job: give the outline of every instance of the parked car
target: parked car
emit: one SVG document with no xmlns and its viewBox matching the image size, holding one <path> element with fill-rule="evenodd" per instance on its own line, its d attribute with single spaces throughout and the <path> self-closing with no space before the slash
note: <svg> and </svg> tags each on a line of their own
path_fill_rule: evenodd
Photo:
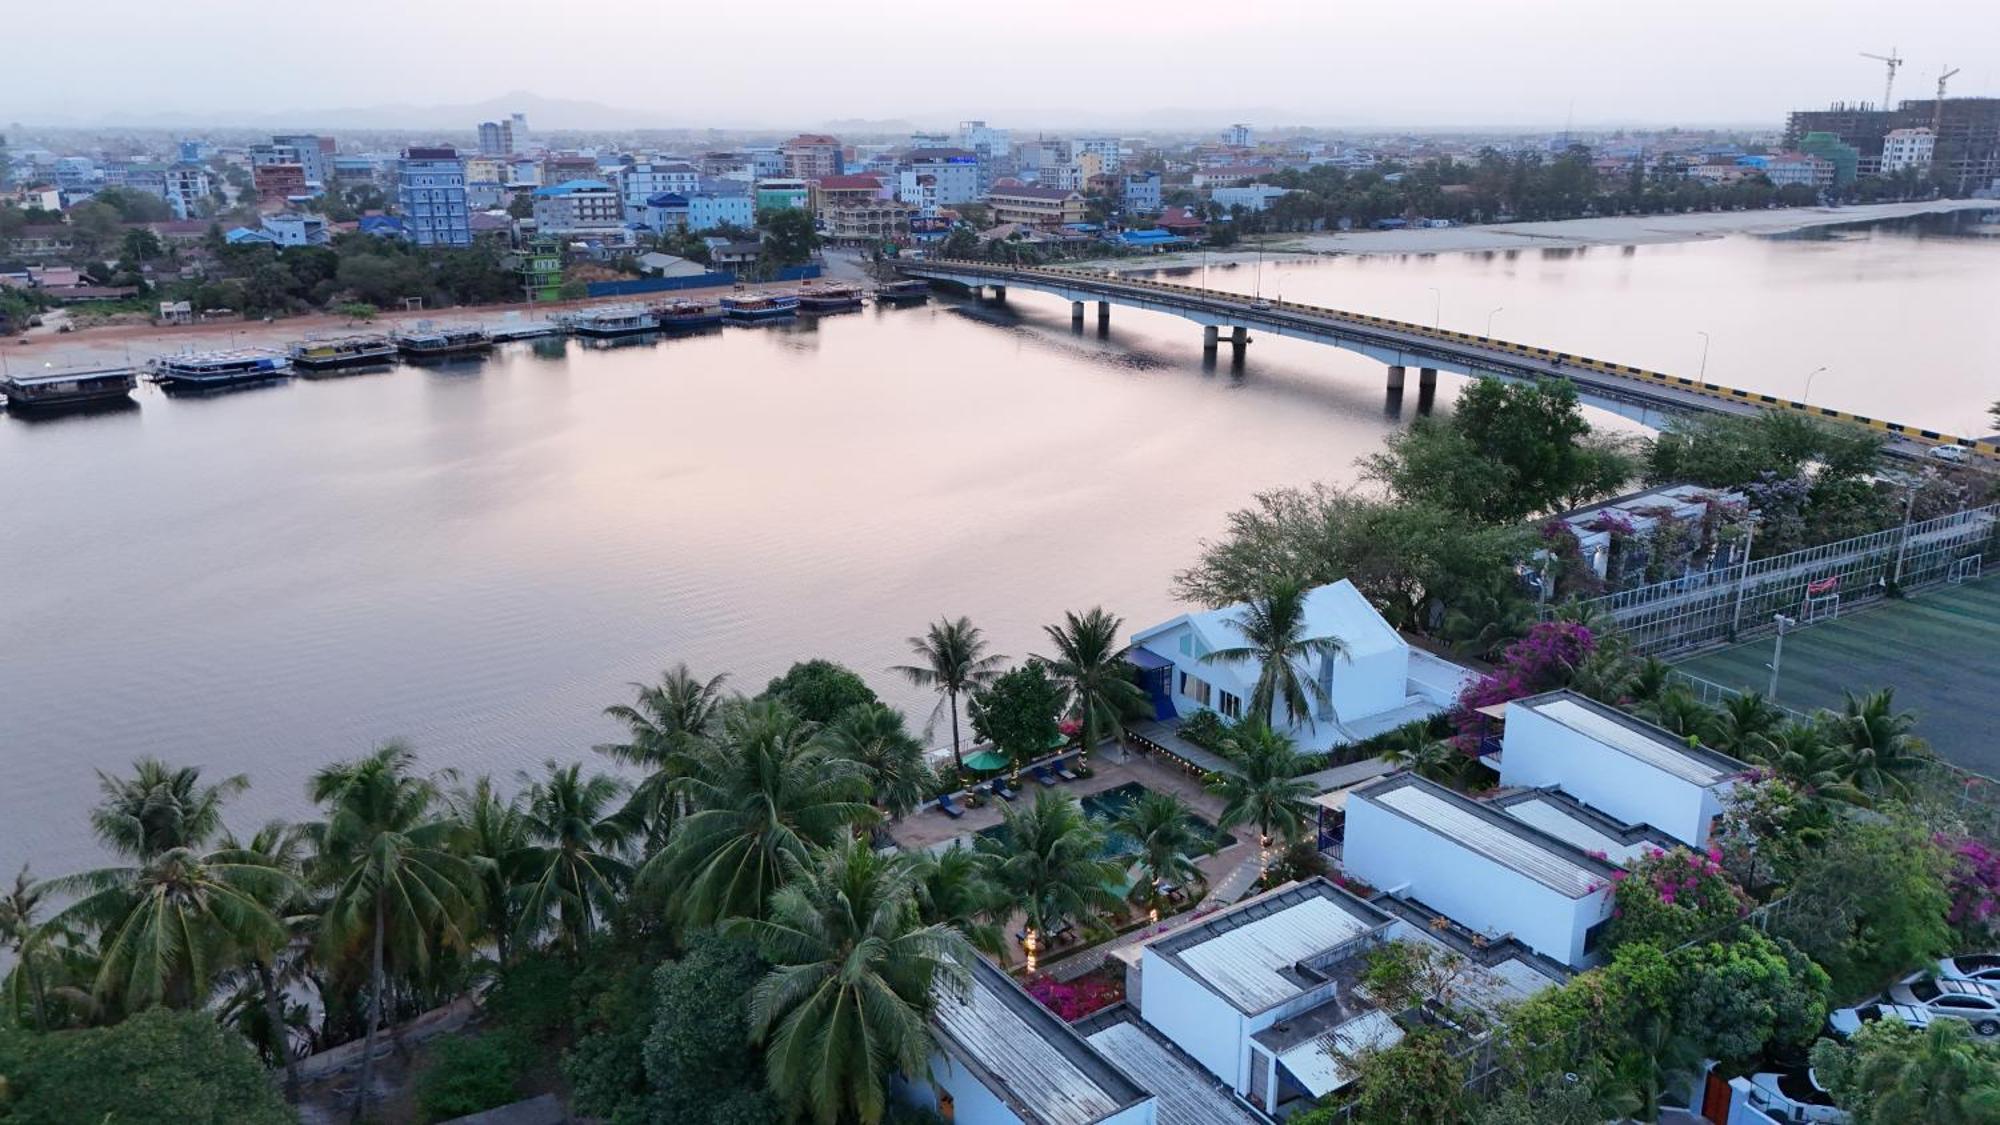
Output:
<svg viewBox="0 0 2000 1125">
<path fill-rule="evenodd" d="M 2000 1037 L 2000 985 L 1979 981 L 1932 978 L 1925 974 L 1917 974 L 1891 987 L 1885 996 L 1892 1004 L 1919 1006 L 1926 1009 L 1934 1016 L 1953 1016 L 1967 1020 L 1980 1037 Z"/>
<path fill-rule="evenodd" d="M 1930 458 L 1951 463 L 1963 463 L 1969 459 L 1969 453 L 1965 447 L 1956 444 L 1931 446 L 1926 453 Z"/>
<path fill-rule="evenodd" d="M 2000 954 L 1970 954 L 1941 960 L 1938 964 L 1936 976 L 1942 979 L 1980 981 L 2000 983 Z"/>
<path fill-rule="evenodd" d="M 1810 1069 L 1757 1073 L 1749 1077 L 1752 1088 L 1749 1098 L 1751 1106 L 1785 1125 L 1843 1125 L 1851 1119 L 1848 1112 L 1837 1107 Z"/>
<path fill-rule="evenodd" d="M 1925 1028 L 1934 1016 L 1930 1008 L 1920 1005 L 1897 1004 L 1885 1001 L 1876 1001 L 1855 1007 L 1836 1010 L 1829 1015 L 1828 1023 L 1833 1034 L 1842 1038 L 1851 1037 L 1863 1024 L 1882 1019 L 1897 1019 L 1914 1028 Z"/>
</svg>

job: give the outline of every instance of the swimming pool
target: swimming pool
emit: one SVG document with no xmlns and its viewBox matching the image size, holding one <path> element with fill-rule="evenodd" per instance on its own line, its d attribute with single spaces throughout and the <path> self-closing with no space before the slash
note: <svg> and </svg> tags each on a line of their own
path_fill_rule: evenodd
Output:
<svg viewBox="0 0 2000 1125">
<path fill-rule="evenodd" d="M 1105 843 L 1099 854 L 1103 858 L 1125 858 L 1136 854 L 1140 850 L 1135 839 L 1110 828 L 1132 803 L 1149 790 L 1141 782 L 1131 782 L 1082 797 L 1079 802 L 1087 818 L 1105 831 Z M 1217 828 L 1213 823 L 1196 814 L 1191 817 L 1198 832 L 1212 839 L 1212 846 L 1196 851 L 1196 858 L 1212 854 L 1236 843 L 1234 836 Z M 1011 836 L 1005 822 L 979 831 L 977 835 L 994 839 L 1005 845 L 1011 843 Z M 1023 791 L 1023 800 L 1032 800 L 1032 794 Z"/>
</svg>

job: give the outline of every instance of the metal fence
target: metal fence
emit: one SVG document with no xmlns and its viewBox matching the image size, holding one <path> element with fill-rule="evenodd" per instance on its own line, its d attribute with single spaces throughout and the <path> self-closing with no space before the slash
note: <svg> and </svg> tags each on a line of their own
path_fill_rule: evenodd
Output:
<svg viewBox="0 0 2000 1125">
<path fill-rule="evenodd" d="M 1885 596 L 1892 583 L 1906 593 L 1962 579 L 1969 571 L 1975 574 L 2000 525 L 2000 505 L 1990 505 L 1723 569 L 1622 591 L 1582 603 L 1586 613 L 1619 629 L 1643 655 L 1667 656 L 1755 635 L 1773 628 L 1778 613 L 1804 625 Z"/>
</svg>

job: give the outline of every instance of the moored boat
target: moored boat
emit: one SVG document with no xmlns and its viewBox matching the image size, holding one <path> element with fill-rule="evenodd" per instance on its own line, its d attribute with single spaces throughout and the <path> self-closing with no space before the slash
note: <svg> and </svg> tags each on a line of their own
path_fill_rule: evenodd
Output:
<svg viewBox="0 0 2000 1125">
<path fill-rule="evenodd" d="M 26 374 L 0 376 L 0 392 L 5 394 L 9 411 L 19 413 L 64 410 L 127 400 L 137 381 L 136 372 L 130 366 L 52 371 L 39 371 Z"/>
<path fill-rule="evenodd" d="M 566 318 L 569 329 L 578 335 L 596 337 L 616 337 L 655 331 L 657 327 L 653 313 L 639 306 L 619 305 L 580 310 Z"/>
<path fill-rule="evenodd" d="M 843 311 L 858 308 L 862 305 L 862 291 L 859 286 L 843 283 L 819 284 L 808 283 L 797 295 L 801 311 L 817 313 Z"/>
<path fill-rule="evenodd" d="M 741 322 L 757 322 L 791 317 L 797 314 L 800 298 L 793 292 L 747 292 L 725 295 L 720 300 L 722 310 L 728 319 Z"/>
<path fill-rule="evenodd" d="M 151 378 L 170 390 L 210 390 L 288 378 L 291 374 L 291 363 L 287 357 L 260 348 L 204 352 L 189 352 L 155 358 L 150 364 Z"/>
<path fill-rule="evenodd" d="M 717 304 L 694 300 L 679 299 L 652 305 L 650 311 L 662 331 L 686 331 L 720 325 L 724 318 L 723 309 Z"/>
<path fill-rule="evenodd" d="M 920 279 L 900 279 L 879 285 L 874 292 L 878 302 L 899 306 L 927 303 L 930 293 L 930 286 L 928 282 Z"/>
<path fill-rule="evenodd" d="M 446 327 L 432 326 L 421 322 L 411 330 L 395 335 L 396 344 L 403 355 L 413 359 L 438 359 L 474 355 L 490 351 L 493 345 L 491 336 L 483 329 L 476 327 Z"/>
<path fill-rule="evenodd" d="M 359 334 L 321 339 L 307 339 L 292 344 L 288 352 L 291 362 L 302 370 L 330 370 L 342 368 L 386 364 L 397 356 L 396 342 L 381 334 Z"/>
</svg>

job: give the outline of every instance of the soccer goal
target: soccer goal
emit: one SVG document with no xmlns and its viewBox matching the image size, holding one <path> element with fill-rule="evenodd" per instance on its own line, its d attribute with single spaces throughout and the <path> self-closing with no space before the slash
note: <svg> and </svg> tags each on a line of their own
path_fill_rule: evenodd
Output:
<svg viewBox="0 0 2000 1125">
<path fill-rule="evenodd" d="M 1983 556 L 1978 554 L 1966 556 L 1954 561 L 1950 566 L 1947 576 L 1948 584 L 1957 585 L 1969 581 L 1976 581 L 1981 577 Z"/>
</svg>

